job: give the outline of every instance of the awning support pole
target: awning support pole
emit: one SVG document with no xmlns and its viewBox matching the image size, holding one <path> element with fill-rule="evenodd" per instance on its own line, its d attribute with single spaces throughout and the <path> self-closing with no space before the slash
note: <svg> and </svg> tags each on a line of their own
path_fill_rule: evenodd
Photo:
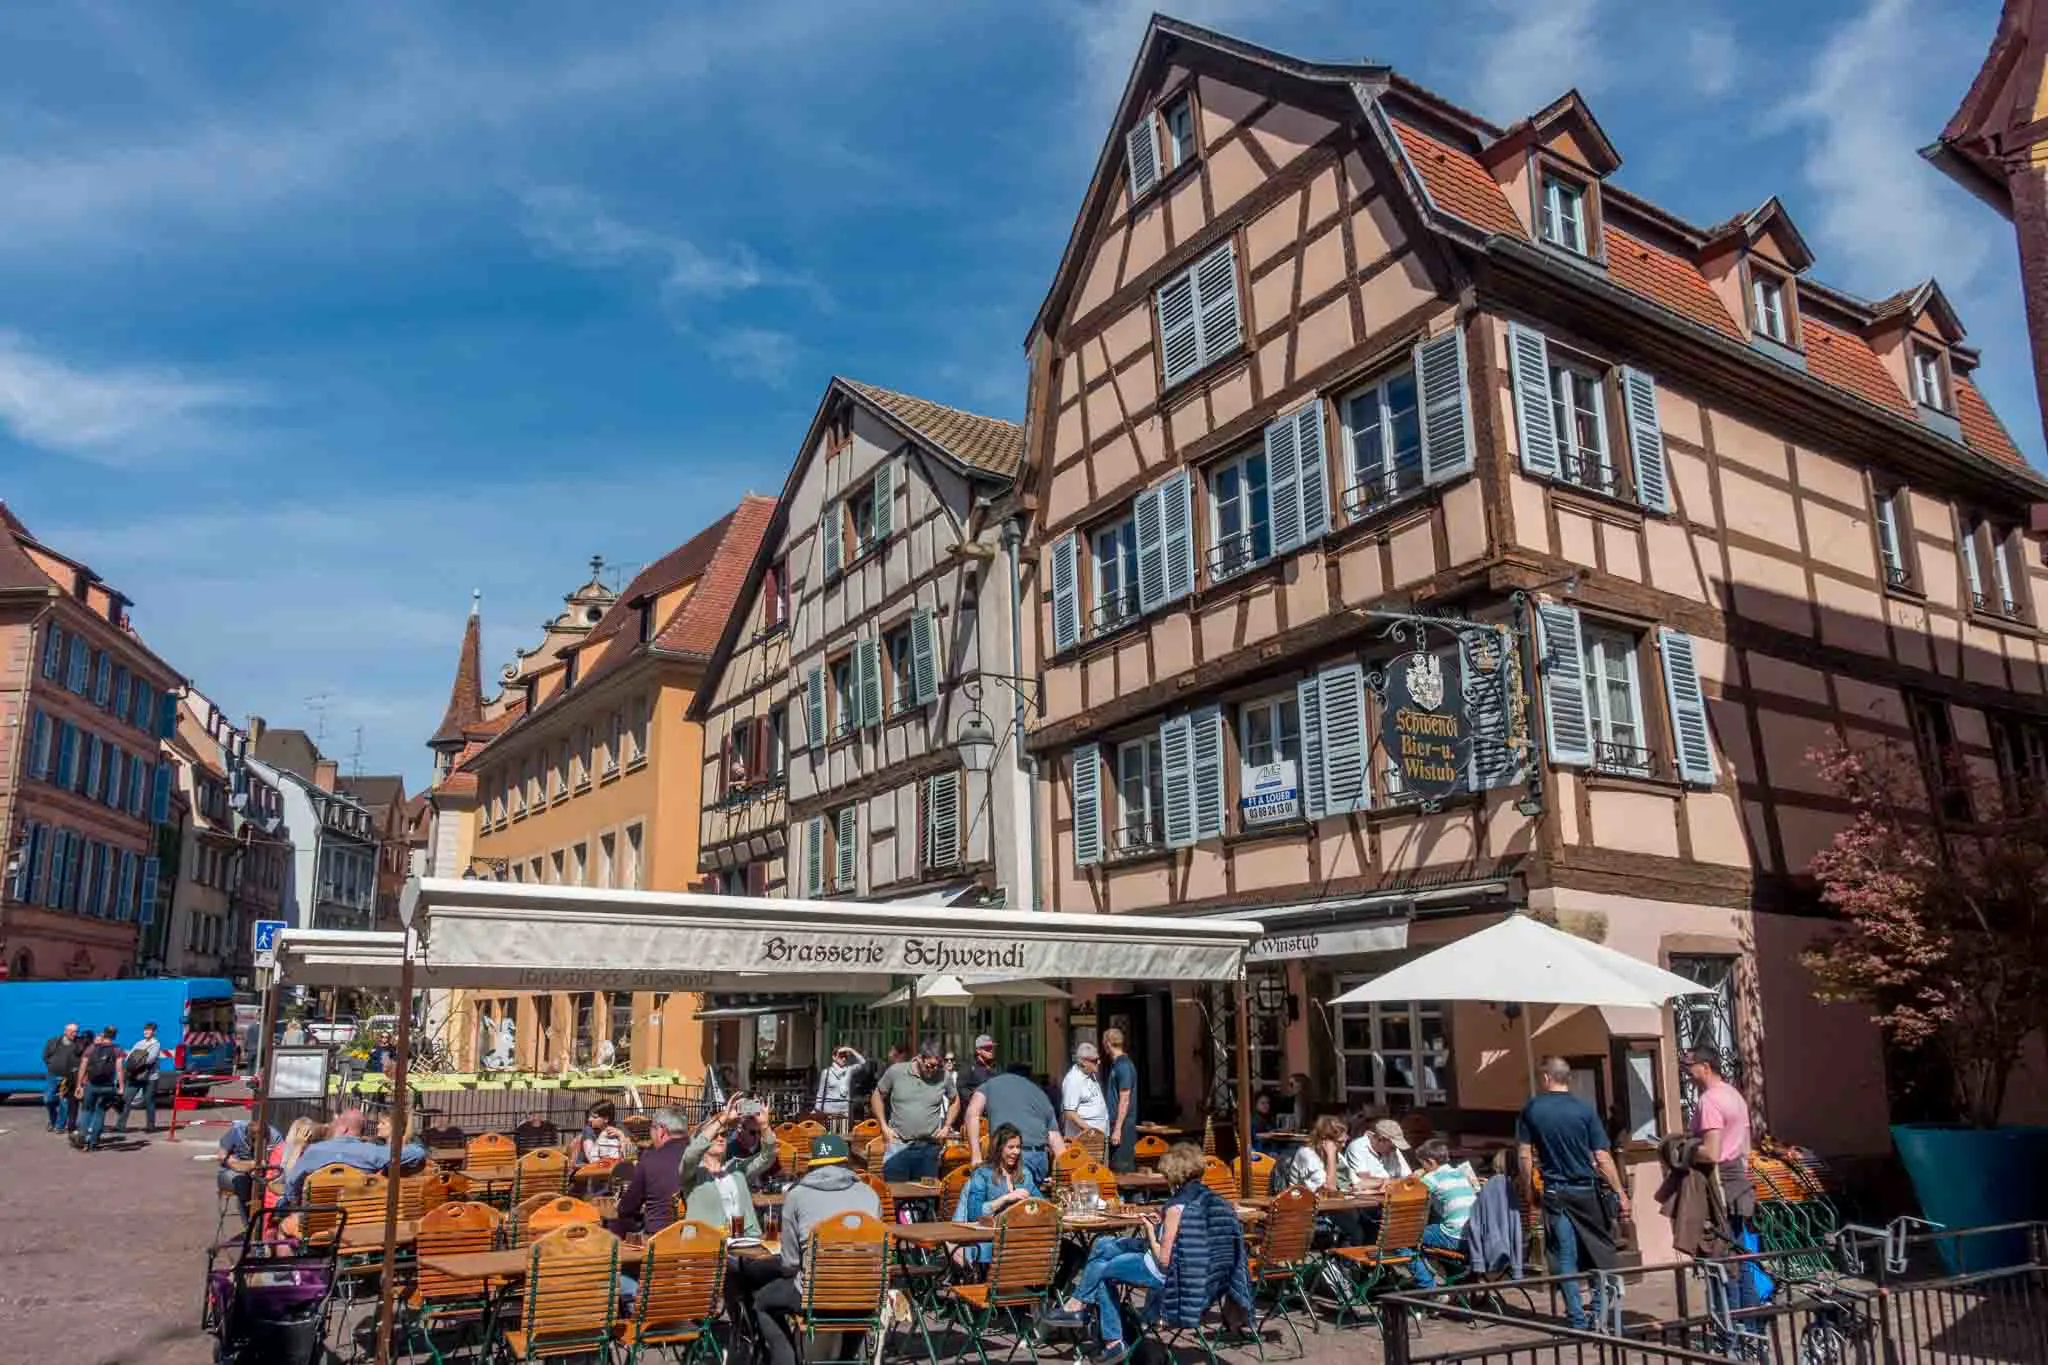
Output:
<svg viewBox="0 0 2048 1365">
<path fill-rule="evenodd" d="M 269 1150 L 268 1106 L 272 1058 L 270 1041 L 275 1030 L 279 1008 L 278 972 L 274 966 L 266 974 L 259 1049 L 259 1060 L 255 1078 L 257 1097 L 250 1151 L 254 1166 L 251 1177 L 253 1187 L 262 1184 L 261 1178 Z"/>
<path fill-rule="evenodd" d="M 413 982 L 413 953 L 409 928 L 401 957 L 401 975 L 396 1054 L 391 1092 L 389 1149 L 386 1173 L 387 1194 L 385 1203 L 377 1328 L 376 1365 L 390 1365 L 396 1285 L 395 1258 L 402 1156 L 408 1121 L 409 1079 Z"/>
<path fill-rule="evenodd" d="M 1532 1096 L 1536 1090 L 1536 1067 L 1533 1043 L 1533 1026 L 1530 1014 L 1530 1006 L 1524 1002 L 1521 1007 L 1522 1036 L 1528 1091 Z"/>
<path fill-rule="evenodd" d="M 1241 965 L 1235 987 L 1236 1117 L 1241 1196 L 1249 1200 L 1253 1194 L 1253 1171 L 1251 1137 L 1251 1117 L 1252 1113 L 1249 1021 L 1250 1001 L 1246 970 Z"/>
</svg>

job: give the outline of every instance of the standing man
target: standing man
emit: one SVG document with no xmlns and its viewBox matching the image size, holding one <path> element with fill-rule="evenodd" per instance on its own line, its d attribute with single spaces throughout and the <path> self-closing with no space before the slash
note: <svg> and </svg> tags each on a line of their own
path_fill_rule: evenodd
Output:
<svg viewBox="0 0 2048 1365">
<path fill-rule="evenodd" d="M 1025 1075 L 1000 1071 L 981 1083 L 968 1102 L 963 1120 L 973 1165 L 978 1167 L 984 1162 L 979 1120 L 985 1116 L 990 1133 L 1007 1125 L 1018 1131 L 1023 1144 L 1022 1165 L 1044 1189 L 1053 1162 L 1063 1154 L 1067 1145 L 1059 1131 L 1059 1117 L 1044 1089 Z"/>
<path fill-rule="evenodd" d="M 958 1080 L 959 1099 L 964 1111 L 981 1085 L 1000 1071 L 995 1064 L 996 1042 L 992 1035 L 982 1034 L 974 1039 L 972 1059 L 960 1073 Z"/>
<path fill-rule="evenodd" d="M 1543 1176 L 1542 1204 L 1552 1275 L 1575 1277 L 1582 1258 L 1596 1268 L 1607 1271 L 1618 1263 L 1615 1220 L 1602 1189 L 1611 1190 L 1620 1217 L 1630 1215 L 1630 1201 L 1613 1159 L 1607 1134 L 1593 1106 L 1570 1092 L 1571 1067 L 1563 1057 L 1546 1057 L 1538 1071 L 1539 1090 L 1521 1110 L 1516 1127 L 1519 1163 L 1525 1190 L 1535 1169 Z M 1569 1326 L 1583 1330 L 1589 1325 L 1577 1278 L 1566 1278 L 1562 1288 Z M 1591 1307 L 1594 1320 L 1602 1317 L 1603 1291 L 1596 1289 Z"/>
<path fill-rule="evenodd" d="M 1112 1027 L 1103 1032 L 1102 1043 L 1109 1056 L 1109 1063 L 1104 1074 L 1102 1086 L 1108 1119 L 1107 1156 L 1110 1170 L 1121 1173 L 1136 1171 L 1135 1150 L 1137 1115 L 1137 1076 L 1135 1064 L 1126 1051 L 1125 1036 L 1120 1028 Z"/>
<path fill-rule="evenodd" d="M 1073 1065 L 1062 1081 L 1061 1108 L 1067 1124 L 1067 1135 L 1072 1138 L 1085 1128 L 1107 1135 L 1109 1115 L 1107 1105 L 1098 1076 L 1100 1065 L 1099 1051 L 1094 1043 L 1084 1041 L 1075 1048 Z"/>
<path fill-rule="evenodd" d="M 945 1140 L 950 1134 L 958 1107 L 944 1079 L 942 1050 L 937 1040 L 925 1040 L 915 1061 L 900 1061 L 887 1068 L 870 1100 L 871 1112 L 880 1125 L 887 1144 L 883 1172 L 885 1181 L 898 1182 L 935 1179 L 938 1174 Z"/>
<path fill-rule="evenodd" d="M 44 1098 L 49 1132 L 68 1132 L 72 1125 L 73 1086 L 85 1046 L 79 1035 L 79 1026 L 74 1022 L 65 1025 L 61 1033 L 46 1042 L 43 1052 L 46 1075 Z"/>
<path fill-rule="evenodd" d="M 1699 1160 L 1713 1167 L 1726 1204 L 1735 1252 L 1741 1253 L 1757 1209 L 1754 1189 L 1748 1170 L 1751 1147 L 1751 1120 L 1746 1098 L 1723 1075 L 1719 1050 L 1710 1045 L 1696 1045 L 1685 1056 L 1686 1069 L 1699 1091 L 1692 1130 L 1700 1142 Z M 1752 1274 L 1745 1268 L 1733 1277 L 1733 1309 L 1743 1309 L 1759 1305 Z"/>
<path fill-rule="evenodd" d="M 145 1106 L 146 1133 L 154 1134 L 158 1074 L 162 1048 L 157 1036 L 157 1025 L 153 1022 L 145 1022 L 140 1040 L 129 1050 L 123 1065 L 124 1094 L 121 1114 L 114 1129 L 117 1134 L 124 1134 L 131 1111 L 139 1102 Z"/>
<path fill-rule="evenodd" d="M 96 1150 L 103 1132 L 106 1110 L 121 1102 L 121 1076 L 123 1053 L 116 1041 L 117 1029 L 113 1026 L 106 1026 L 96 1041 L 87 1049 L 79 1066 L 77 1088 L 80 1098 L 80 1126 L 74 1145 L 84 1151 Z"/>
</svg>

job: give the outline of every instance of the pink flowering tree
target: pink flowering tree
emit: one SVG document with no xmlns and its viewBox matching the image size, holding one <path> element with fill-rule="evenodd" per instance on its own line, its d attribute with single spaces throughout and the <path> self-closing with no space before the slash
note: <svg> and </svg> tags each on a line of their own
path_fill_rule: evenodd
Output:
<svg viewBox="0 0 2048 1365">
<path fill-rule="evenodd" d="M 1975 774 L 1955 755 L 1946 756 L 1943 788 L 1932 803 L 1916 756 L 1894 743 L 1863 749 L 1838 748 L 1810 755 L 1822 774 L 1854 810 L 1850 822 L 1811 862 L 1824 901 L 1840 918 L 1839 928 L 1816 942 L 1802 957 L 1823 1000 L 1864 1003 L 1892 1045 L 1907 1052 L 1932 1053 L 1951 1082 L 1951 1117 L 1985 1128 L 1999 1122 L 2010 1077 L 2029 1036 L 2048 1022 L 2048 808 L 2039 791 L 2008 790 Z"/>
</svg>

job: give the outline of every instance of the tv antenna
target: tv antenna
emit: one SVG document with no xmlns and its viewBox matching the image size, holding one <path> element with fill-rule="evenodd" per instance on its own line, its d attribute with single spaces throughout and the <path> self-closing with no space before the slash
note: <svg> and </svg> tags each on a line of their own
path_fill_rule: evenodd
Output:
<svg viewBox="0 0 2048 1365">
<path fill-rule="evenodd" d="M 324 745 L 325 729 L 327 712 L 333 701 L 332 693 L 321 692 L 305 699 L 305 704 L 315 717 L 315 731 L 314 738 L 316 751 Z"/>
<path fill-rule="evenodd" d="M 359 779 L 362 775 L 363 743 L 363 726 L 359 725 L 354 728 L 354 745 L 351 757 L 352 776 Z"/>
</svg>

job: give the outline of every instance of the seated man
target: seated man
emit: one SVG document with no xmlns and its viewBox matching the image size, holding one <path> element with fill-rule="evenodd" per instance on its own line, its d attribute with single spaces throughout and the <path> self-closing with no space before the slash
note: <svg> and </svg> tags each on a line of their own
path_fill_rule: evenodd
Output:
<svg viewBox="0 0 2048 1365">
<path fill-rule="evenodd" d="M 788 1318 L 802 1308 L 805 1270 L 804 1259 L 812 1233 L 836 1214 L 859 1212 L 880 1218 L 880 1202 L 874 1190 L 846 1166 L 850 1150 L 844 1138 L 830 1133 L 812 1137 L 805 1176 L 787 1191 L 783 1204 L 779 1259 L 737 1259 L 732 1268 L 743 1298 L 751 1303 L 754 1320 L 767 1353 L 769 1365 L 795 1365 L 797 1353 Z"/>
<path fill-rule="evenodd" d="M 1424 1231 L 1421 1250 L 1432 1248 L 1461 1251 L 1465 1229 L 1478 1195 L 1467 1167 L 1450 1165 L 1448 1144 L 1441 1139 L 1431 1138 L 1415 1150 L 1421 1179 L 1431 1192 L 1434 1217 Z M 1434 1269 L 1426 1255 L 1419 1255 L 1410 1263 L 1416 1283 L 1424 1289 L 1436 1284 Z"/>
<path fill-rule="evenodd" d="M 243 1218 L 247 1218 L 254 1187 L 253 1174 L 260 1162 L 258 1145 L 253 1141 L 254 1127 L 252 1120 L 237 1120 L 226 1129 L 218 1144 L 217 1190 L 233 1193 Z M 278 1131 L 273 1126 L 269 1130 L 269 1142 L 261 1148 L 266 1151 L 283 1140 Z"/>
<path fill-rule="evenodd" d="M 332 1125 L 332 1136 L 307 1146 L 286 1175 L 287 1200 L 294 1205 L 301 1201 L 306 1176 L 326 1165 L 340 1163 L 374 1175 L 385 1172 L 389 1162 L 388 1120 L 380 1120 L 378 1127 L 386 1134 L 381 1139 L 363 1136 L 369 1126 L 366 1114 L 361 1109 L 350 1109 L 336 1115 Z M 408 1141 L 401 1150 L 401 1175 L 422 1168 L 428 1159 L 426 1149 L 415 1141 Z"/>
</svg>

